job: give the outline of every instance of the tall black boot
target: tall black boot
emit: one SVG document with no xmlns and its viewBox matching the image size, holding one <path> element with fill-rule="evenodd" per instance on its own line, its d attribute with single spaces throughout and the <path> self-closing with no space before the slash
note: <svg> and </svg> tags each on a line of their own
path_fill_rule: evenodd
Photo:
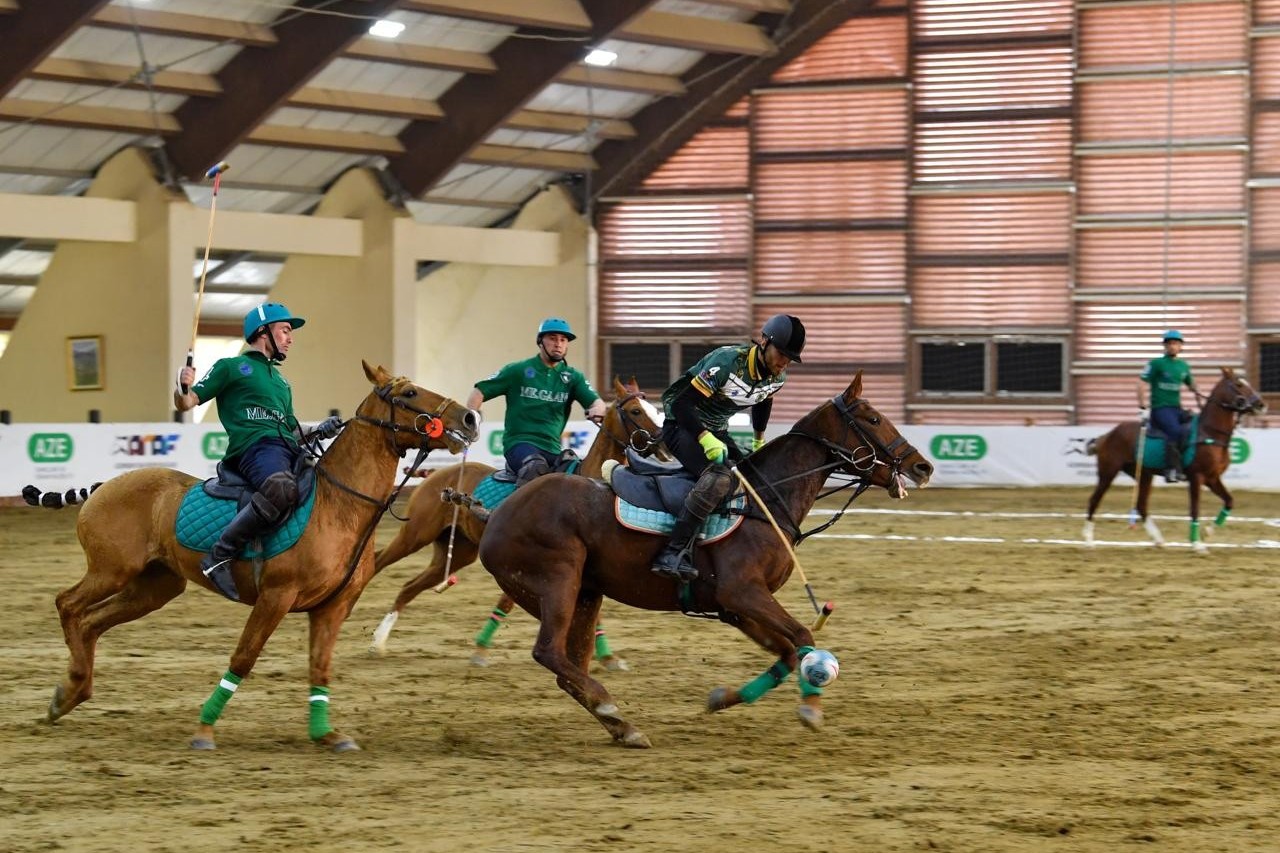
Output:
<svg viewBox="0 0 1280 853">
<path fill-rule="evenodd" d="M 1165 478 L 1168 483 L 1174 483 L 1185 480 L 1186 478 L 1182 470 L 1181 458 L 1182 454 L 1177 442 L 1170 440 L 1166 440 L 1166 465 Z"/>
<path fill-rule="evenodd" d="M 693 565 L 692 554 L 695 538 L 705 519 L 697 517 L 687 504 L 682 509 L 674 525 L 671 537 L 664 549 L 655 559 L 651 567 L 653 572 L 662 576 L 684 581 L 693 581 L 697 575 L 696 569 Z"/>
<path fill-rule="evenodd" d="M 221 594 L 233 601 L 240 601 L 232 574 L 232 566 L 244 546 L 256 537 L 270 530 L 271 524 L 263 519 L 252 503 L 240 510 L 224 530 L 210 552 L 203 557 L 200 567 L 202 572 Z"/>
<path fill-rule="evenodd" d="M 533 455 L 526 459 L 517 473 L 516 489 L 520 488 L 540 476 L 549 473 L 551 469 L 545 458 L 540 455 Z"/>
</svg>

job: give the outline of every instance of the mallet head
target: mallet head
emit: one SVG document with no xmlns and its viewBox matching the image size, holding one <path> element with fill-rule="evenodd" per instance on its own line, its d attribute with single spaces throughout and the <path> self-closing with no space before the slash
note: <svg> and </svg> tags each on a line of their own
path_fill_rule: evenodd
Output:
<svg viewBox="0 0 1280 853">
<path fill-rule="evenodd" d="M 209 168 L 205 174 L 205 179 L 213 179 L 230 169 L 229 163 L 222 161 Z"/>
</svg>

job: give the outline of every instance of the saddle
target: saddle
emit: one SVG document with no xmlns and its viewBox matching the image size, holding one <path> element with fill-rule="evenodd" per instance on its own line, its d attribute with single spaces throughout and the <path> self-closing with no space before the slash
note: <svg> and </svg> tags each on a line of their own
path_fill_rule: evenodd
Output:
<svg viewBox="0 0 1280 853">
<path fill-rule="evenodd" d="M 556 464 L 548 473 L 561 473 L 572 474 L 576 472 L 581 464 L 581 460 L 573 449 L 566 449 L 561 452 Z M 502 469 L 490 475 L 493 480 L 499 483 L 516 483 L 519 475 L 506 464 Z"/>
<path fill-rule="evenodd" d="M 249 503 L 255 490 L 239 473 L 226 467 L 223 461 L 218 461 L 216 468 L 216 476 L 204 481 L 203 490 L 209 497 L 220 500 L 234 500 L 237 504 L 237 509 L 241 509 Z M 298 485 L 298 505 L 305 503 L 313 491 L 315 482 L 315 468 L 313 460 L 305 454 L 300 454 L 292 470 Z"/>
<path fill-rule="evenodd" d="M 686 498 L 696 482 L 696 478 L 685 470 L 679 462 L 665 462 L 644 458 L 627 447 L 626 454 L 627 458 L 626 467 L 617 466 L 607 481 L 619 498 L 635 506 L 677 515 L 683 506 Z"/>
<path fill-rule="evenodd" d="M 1157 438 L 1163 441 L 1172 441 L 1180 448 L 1184 446 L 1189 435 L 1191 426 L 1196 419 L 1196 415 L 1184 409 L 1180 410 L 1178 435 L 1170 436 L 1163 432 L 1153 423 L 1149 423 L 1147 429 L 1147 438 Z"/>
</svg>

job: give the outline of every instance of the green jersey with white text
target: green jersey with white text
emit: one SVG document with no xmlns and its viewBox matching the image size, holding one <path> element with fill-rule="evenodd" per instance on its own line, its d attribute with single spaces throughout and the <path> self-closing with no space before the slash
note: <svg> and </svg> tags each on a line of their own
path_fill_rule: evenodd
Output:
<svg viewBox="0 0 1280 853">
<path fill-rule="evenodd" d="M 573 401 L 578 402 L 584 409 L 595 403 L 599 396 L 581 372 L 562 361 L 548 367 L 538 355 L 529 359 L 508 364 L 488 378 L 474 384 L 486 400 L 505 395 L 507 405 L 504 426 L 503 444 L 508 448 L 519 442 L 527 442 L 550 453 L 560 453 L 562 449 L 562 435 L 569 418 Z"/>
<path fill-rule="evenodd" d="M 191 389 L 202 404 L 216 398 L 219 418 L 228 436 L 227 458 L 236 456 L 262 438 L 281 438 L 296 445 L 298 440 L 292 431 L 298 426 L 293 411 L 291 387 L 272 362 L 257 350 L 250 350 L 238 356 L 218 360 Z"/>
</svg>

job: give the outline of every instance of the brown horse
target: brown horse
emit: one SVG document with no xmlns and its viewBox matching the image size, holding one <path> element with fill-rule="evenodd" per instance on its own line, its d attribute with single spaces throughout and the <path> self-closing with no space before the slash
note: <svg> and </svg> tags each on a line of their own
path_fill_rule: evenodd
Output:
<svg viewBox="0 0 1280 853">
<path fill-rule="evenodd" d="M 447 571 L 462 569 L 475 561 L 486 522 L 470 512 L 459 512 L 458 505 L 443 502 L 440 497 L 445 488 L 470 495 L 496 468 L 467 461 L 431 472 L 414 492 L 408 507 L 408 519 L 391 543 L 375 555 L 377 572 L 430 544 L 434 545 L 432 559 L 426 569 L 403 585 L 392 607 L 374 633 L 369 652 L 379 655 L 386 654 L 386 644 L 392 628 L 407 605 L 426 589 L 438 587 L 445 579 Z M 657 449 L 658 415 L 634 379 L 624 384 L 617 376 L 613 379 L 615 399 L 577 473 L 587 477 L 599 477 L 602 464 L 609 459 L 623 461 L 628 446 L 644 454 Z M 514 601 L 503 594 L 496 603 L 493 618 L 500 619 L 512 612 Z M 608 652 L 598 655 L 605 668 L 619 670 L 628 668 L 625 662 Z M 478 641 L 471 660 L 477 665 L 487 665 L 487 647 Z M 668 458 L 665 450 L 656 450 L 661 458 Z M 453 550 L 450 558 L 450 538 Z"/>
<path fill-rule="evenodd" d="M 205 706 L 191 747 L 214 749 L 214 722 L 242 679 L 248 676 L 269 637 L 288 612 L 307 612 L 310 622 L 311 739 L 338 752 L 357 748 L 354 740 L 328 726 L 328 698 L 332 654 L 340 627 L 375 570 L 372 533 L 394 490 L 398 459 L 409 449 L 447 448 L 456 453 L 476 438 L 479 417 L 458 403 L 365 363 L 364 372 L 375 387 L 317 465 L 316 498 L 310 522 L 296 546 L 265 562 L 256 584 L 251 563 L 238 562 L 234 568 L 236 585 L 252 609 L 222 681 Z M 185 494 L 198 479 L 174 470 L 153 468 L 128 472 L 108 481 L 89 497 L 78 516 L 77 533 L 87 559 L 87 571 L 81 580 L 55 599 L 71 658 L 66 680 L 57 686 L 47 714 L 51 722 L 60 719 L 92 695 L 95 647 L 99 637 L 113 626 L 132 621 L 158 609 L 183 592 L 188 581 L 213 589 L 199 569 L 201 554 L 177 544 L 174 521 Z"/>
<path fill-rule="evenodd" d="M 651 572 L 650 565 L 665 538 L 629 530 L 615 519 L 614 494 L 606 484 L 585 478 L 547 475 L 516 492 L 493 513 L 480 547 L 480 559 L 506 593 L 542 622 L 532 656 L 557 676 L 557 684 L 583 706 L 621 745 L 648 748 L 649 739 L 624 718 L 605 687 L 588 675 L 593 630 L 603 595 L 637 608 L 666 611 L 682 609 L 712 614 L 736 627 L 779 659 L 769 670 L 740 689 L 717 688 L 709 695 L 707 710 L 717 711 L 755 700 L 784 680 L 813 645 L 812 632 L 788 613 L 773 596 L 791 574 L 793 563 L 787 548 L 759 507 L 753 507 L 739 529 L 727 538 L 695 549 L 698 578 L 686 589 Z M 907 479 L 926 486 L 934 468 L 861 394 L 862 376 L 860 370 L 846 390 L 799 420 L 789 433 L 770 442 L 738 466 L 793 542 L 800 538 L 799 523 L 813 506 L 830 474 L 839 472 L 904 497 Z M 820 689 L 801 679 L 800 719 L 811 728 L 821 727 Z"/>
<path fill-rule="evenodd" d="M 1189 492 L 1189 538 L 1195 553 L 1207 553 L 1202 537 L 1207 539 L 1213 529 L 1224 525 L 1233 507 L 1233 497 L 1221 480 L 1230 463 L 1230 443 L 1235 428 L 1242 415 L 1265 412 L 1265 402 L 1243 378 L 1224 366 L 1222 376 L 1203 403 L 1194 440 L 1195 452 L 1185 471 Z M 1116 476 L 1122 471 L 1132 477 L 1136 474 L 1135 450 L 1139 440 L 1140 426 L 1139 421 L 1126 421 L 1088 444 L 1086 452 L 1097 455 L 1098 483 L 1089 500 L 1083 535 L 1087 545 L 1094 544 L 1094 515 L 1104 495 Z M 1164 538 L 1147 511 L 1154 471 L 1144 466 L 1140 475 L 1136 505 L 1130 519 L 1133 524 L 1140 518 L 1149 536 L 1158 547 L 1164 545 Z M 1205 485 L 1224 502 L 1212 527 L 1201 530 L 1199 522 L 1200 488 Z"/>
</svg>

